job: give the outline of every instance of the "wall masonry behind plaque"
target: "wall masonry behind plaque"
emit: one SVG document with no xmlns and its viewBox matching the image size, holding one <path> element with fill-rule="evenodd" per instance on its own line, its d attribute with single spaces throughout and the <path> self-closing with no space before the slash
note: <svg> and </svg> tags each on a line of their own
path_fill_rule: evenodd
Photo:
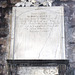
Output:
<svg viewBox="0 0 75 75">
<path fill-rule="evenodd" d="M 12 26 L 11 41 L 10 58 L 13 59 L 18 59 L 16 60 L 23 59 L 53 59 L 51 60 L 58 59 L 66 59 L 65 56 L 65 46 L 64 29 L 64 9 L 61 5 L 61 7 L 57 6 L 58 7 L 53 6 L 55 7 L 13 7 L 12 22 Z"/>
</svg>

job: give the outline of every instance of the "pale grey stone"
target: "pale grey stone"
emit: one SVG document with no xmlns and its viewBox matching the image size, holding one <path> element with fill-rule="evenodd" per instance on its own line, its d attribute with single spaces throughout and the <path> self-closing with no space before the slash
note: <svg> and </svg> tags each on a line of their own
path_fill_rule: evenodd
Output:
<svg viewBox="0 0 75 75">
<path fill-rule="evenodd" d="M 11 59 L 13 57 L 16 59 L 65 59 L 65 46 L 64 29 L 64 20 L 63 7 L 30 7 L 32 8 L 28 7 L 24 8 L 25 7 L 14 7 L 13 9 L 13 13 L 12 17 L 13 15 L 12 24 L 12 31 L 11 35 L 12 33 L 11 40 L 11 48 L 10 55 Z M 14 31 L 14 27 L 15 25 L 15 29 Z M 15 31 L 15 35 L 14 33 Z M 14 48 L 13 46 L 14 44 Z"/>
<path fill-rule="evenodd" d="M 19 67 L 18 70 L 18 75 L 58 75 L 58 67 Z"/>
<path fill-rule="evenodd" d="M 21 7 L 19 6 L 24 7 L 26 6 L 26 2 L 17 2 L 19 3 L 15 4 L 16 7 Z"/>
</svg>

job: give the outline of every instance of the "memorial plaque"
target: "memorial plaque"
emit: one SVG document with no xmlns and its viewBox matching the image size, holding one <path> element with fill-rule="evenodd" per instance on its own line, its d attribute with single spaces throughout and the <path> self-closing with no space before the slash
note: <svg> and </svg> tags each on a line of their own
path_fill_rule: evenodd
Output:
<svg viewBox="0 0 75 75">
<path fill-rule="evenodd" d="M 64 9 L 61 5 L 61 7 L 57 6 L 58 7 L 15 7 L 13 8 L 12 21 L 11 42 L 10 57 L 14 59 L 65 59 L 65 44 L 64 40 L 65 42 L 64 33 Z"/>
</svg>

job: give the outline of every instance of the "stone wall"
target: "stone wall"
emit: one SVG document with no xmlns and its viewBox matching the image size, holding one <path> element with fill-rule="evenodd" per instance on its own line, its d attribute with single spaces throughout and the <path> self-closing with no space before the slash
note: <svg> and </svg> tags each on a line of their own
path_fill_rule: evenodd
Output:
<svg viewBox="0 0 75 75">
<path fill-rule="evenodd" d="M 64 6 L 65 22 L 64 20 L 65 24 L 65 28 L 66 42 L 66 57 L 69 59 L 71 67 L 74 67 L 75 69 L 75 64 L 74 66 L 75 60 L 75 53 L 74 55 L 75 51 L 75 2 L 73 1 L 70 1 L 66 2 L 58 2 L 57 5 Z"/>
<path fill-rule="evenodd" d="M 8 36 L 9 36 L 9 15 L 11 11 L 11 9 L 14 4 L 18 2 L 18 0 L 16 0 L 16 1 L 15 0 L 12 0 L 10 1 L 10 0 L 0 0 L 0 75 L 7 75 L 7 61 L 6 60 L 7 60 L 8 51 L 7 52 Z M 13 1 L 11 2 L 11 1 Z M 20 0 L 19 1 L 20 1 Z M 15 1 L 15 2 L 14 1 Z"/>
<path fill-rule="evenodd" d="M 64 9 L 65 17 L 65 28 L 66 42 L 66 56 L 69 60 L 70 62 L 70 66 L 72 69 L 75 68 L 75 0 L 55 0 L 55 2 L 53 2 L 53 6 L 64 6 L 65 11 Z M 15 3 L 19 2 L 21 0 L 0 0 L 0 75 L 7 75 L 7 68 L 6 63 L 7 65 L 6 61 L 8 53 L 7 47 L 9 34 L 10 29 L 9 20 L 10 22 L 9 17 L 11 14 L 11 10 Z"/>
<path fill-rule="evenodd" d="M 7 43 L 7 39 L 8 31 L 8 23 L 6 19 L 6 15 L 5 17 L 6 13 L 8 16 L 8 12 L 7 14 L 8 10 L 7 12 L 5 8 L 7 7 L 7 1 L 0 1 L 0 75 L 6 75 L 6 53 L 7 53 L 6 49 L 7 45 L 6 47 Z"/>
</svg>

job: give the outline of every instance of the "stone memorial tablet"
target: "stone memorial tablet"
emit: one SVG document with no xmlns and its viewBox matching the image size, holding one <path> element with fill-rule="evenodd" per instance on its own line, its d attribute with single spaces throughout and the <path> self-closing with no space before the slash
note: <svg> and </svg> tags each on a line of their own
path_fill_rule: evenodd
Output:
<svg viewBox="0 0 75 75">
<path fill-rule="evenodd" d="M 11 38 L 11 42 L 10 57 L 16 59 L 65 59 L 65 44 L 64 40 L 65 42 L 64 33 L 64 8 L 62 6 L 58 6 L 56 7 L 13 7 L 12 22 L 12 29 Z"/>
</svg>

